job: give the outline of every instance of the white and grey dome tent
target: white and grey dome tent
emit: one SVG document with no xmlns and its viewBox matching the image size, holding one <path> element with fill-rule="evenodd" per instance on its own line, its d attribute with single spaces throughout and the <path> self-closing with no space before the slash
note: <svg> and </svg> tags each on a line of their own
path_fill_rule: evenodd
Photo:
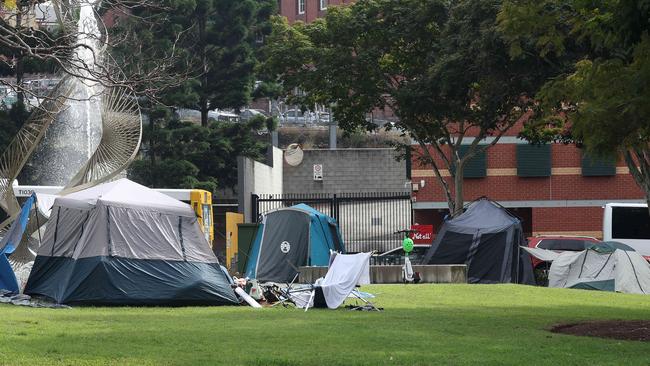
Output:
<svg viewBox="0 0 650 366">
<path fill-rule="evenodd" d="M 549 287 L 582 289 L 641 294 L 650 294 L 650 264 L 638 253 L 632 248 L 622 243 L 611 241 L 606 242 L 592 243 L 582 251 L 565 251 L 560 253 L 547 249 L 521 247 L 525 251 L 542 260 L 552 262 L 549 273 Z"/>
<path fill-rule="evenodd" d="M 468 282 L 473 283 L 511 283 L 535 284 L 530 257 L 519 248 L 525 241 L 520 220 L 497 203 L 486 198 L 481 198 L 469 204 L 465 212 L 458 216 L 444 222 L 422 262 L 424 264 L 467 264 Z"/>
<path fill-rule="evenodd" d="M 30 295 L 42 295 L 60 303 L 132 305 L 237 304 L 237 300 L 227 278 L 202 233 L 194 212 L 189 205 L 126 179 L 122 179 L 57 198 L 54 203 L 51 216 L 24 292 Z"/>
</svg>

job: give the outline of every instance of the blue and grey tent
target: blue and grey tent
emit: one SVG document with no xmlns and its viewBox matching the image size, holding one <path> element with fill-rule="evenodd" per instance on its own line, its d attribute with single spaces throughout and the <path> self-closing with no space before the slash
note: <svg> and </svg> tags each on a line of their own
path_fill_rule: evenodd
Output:
<svg viewBox="0 0 650 366">
<path fill-rule="evenodd" d="M 291 207 L 275 210 L 264 215 L 254 242 L 251 248 L 246 267 L 246 276 L 264 282 L 287 282 L 292 280 L 296 273 L 296 269 L 301 266 L 328 266 L 331 251 L 346 252 L 336 220 L 304 204 L 299 204 Z"/>
<path fill-rule="evenodd" d="M 4 236 L 0 242 L 0 289 L 6 290 L 14 293 L 18 293 L 20 289 L 17 279 L 9 261 L 8 258 L 15 250 L 20 243 L 28 223 L 31 209 L 35 201 L 35 196 L 33 193 L 26 201 L 11 227 Z"/>
<path fill-rule="evenodd" d="M 48 297 L 57 303 L 76 304 L 138 305 L 234 304 L 238 303 L 227 277 L 223 272 L 201 230 L 194 212 L 189 205 L 158 192 L 125 179 L 115 181 L 57 198 L 54 203 L 51 216 L 24 292 L 29 295 L 38 295 Z"/>
</svg>

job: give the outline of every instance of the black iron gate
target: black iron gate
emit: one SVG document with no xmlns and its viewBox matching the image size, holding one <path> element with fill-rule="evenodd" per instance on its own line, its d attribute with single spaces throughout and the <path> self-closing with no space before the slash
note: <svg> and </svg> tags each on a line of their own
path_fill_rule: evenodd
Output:
<svg viewBox="0 0 650 366">
<path fill-rule="evenodd" d="M 397 231 L 409 228 L 412 224 L 412 205 L 409 193 L 402 192 L 390 193 L 353 193 L 331 194 L 294 194 L 272 195 L 252 195 L 252 203 L 253 217 L 260 219 L 262 215 L 275 209 L 286 207 L 301 203 L 306 204 L 328 215 L 333 217 L 337 220 L 348 252 L 375 251 L 383 252 L 401 245 L 401 236 L 393 234 Z"/>
</svg>

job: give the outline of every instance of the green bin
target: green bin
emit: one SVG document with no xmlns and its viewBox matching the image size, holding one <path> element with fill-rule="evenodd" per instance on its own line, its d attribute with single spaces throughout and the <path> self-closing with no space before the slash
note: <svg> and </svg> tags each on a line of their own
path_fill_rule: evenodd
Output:
<svg viewBox="0 0 650 366">
<path fill-rule="evenodd" d="M 255 239 L 259 226 L 259 224 L 255 223 L 244 223 L 240 224 L 237 224 L 238 232 L 238 251 L 237 270 L 240 274 L 244 274 L 251 247 Z"/>
</svg>

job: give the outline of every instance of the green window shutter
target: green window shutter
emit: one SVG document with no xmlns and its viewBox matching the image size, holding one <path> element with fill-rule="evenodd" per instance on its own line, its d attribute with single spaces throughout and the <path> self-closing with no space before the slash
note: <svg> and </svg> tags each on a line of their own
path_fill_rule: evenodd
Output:
<svg viewBox="0 0 650 366">
<path fill-rule="evenodd" d="M 476 154 L 468 161 L 466 163 L 463 170 L 463 174 L 464 178 L 481 178 L 486 176 L 486 155 L 485 151 L 480 153 Z M 460 156 L 462 157 L 466 154 L 470 147 L 470 145 L 461 145 L 459 151 Z"/>
<path fill-rule="evenodd" d="M 582 176 L 612 176 L 616 175 L 616 159 L 614 158 L 593 157 L 583 153 L 582 160 Z"/>
<path fill-rule="evenodd" d="M 551 174 L 551 145 L 549 144 L 540 145 L 524 144 L 519 144 L 517 147 L 517 175 L 520 177 L 549 177 Z"/>
</svg>

